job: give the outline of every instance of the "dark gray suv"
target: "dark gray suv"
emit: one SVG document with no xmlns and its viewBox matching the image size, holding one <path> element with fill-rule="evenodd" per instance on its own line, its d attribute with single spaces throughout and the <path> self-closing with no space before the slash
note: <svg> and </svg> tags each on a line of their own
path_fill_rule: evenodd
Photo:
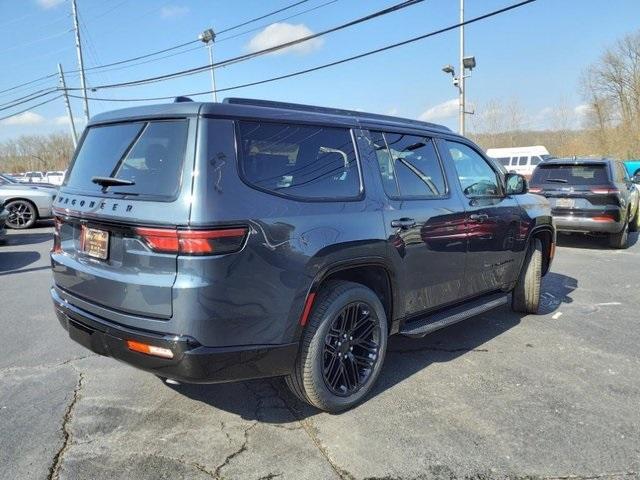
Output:
<svg viewBox="0 0 640 480">
<path fill-rule="evenodd" d="M 353 406 L 369 392 L 383 364 L 388 334 L 422 335 L 511 301 L 514 310 L 531 314 L 538 309 L 541 276 L 547 272 L 554 254 L 555 234 L 547 199 L 529 194 L 522 176 L 502 173 L 472 142 L 439 125 L 373 114 L 255 100 L 230 99 L 221 104 L 182 102 L 102 113 L 89 123 L 55 202 L 55 240 L 51 255 L 54 283 L 51 292 L 58 318 L 72 339 L 95 351 L 174 381 L 207 383 L 282 375 L 298 398 L 331 412 Z"/>
</svg>

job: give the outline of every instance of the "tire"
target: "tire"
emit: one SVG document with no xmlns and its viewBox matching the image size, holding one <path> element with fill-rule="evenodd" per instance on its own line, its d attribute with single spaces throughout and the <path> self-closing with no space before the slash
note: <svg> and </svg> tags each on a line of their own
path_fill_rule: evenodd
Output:
<svg viewBox="0 0 640 480">
<path fill-rule="evenodd" d="M 610 247 L 617 249 L 626 249 L 629 245 L 628 240 L 630 227 L 629 229 L 629 221 L 627 220 L 621 232 L 614 234 L 609 235 L 609 243 Z"/>
<path fill-rule="evenodd" d="M 30 201 L 24 200 L 13 200 L 5 205 L 5 209 L 7 210 L 8 214 L 5 224 L 12 229 L 27 229 L 32 227 L 35 223 L 37 219 L 37 211 L 34 205 Z"/>
<path fill-rule="evenodd" d="M 632 232 L 637 232 L 640 228 L 640 203 L 636 208 L 635 214 L 633 219 L 629 224 L 629 231 Z"/>
<path fill-rule="evenodd" d="M 517 312 L 529 314 L 534 314 L 538 312 L 540 300 L 542 262 L 542 243 L 539 239 L 533 238 L 529 245 L 526 257 L 517 282 L 512 294 L 512 309 Z"/>
<path fill-rule="evenodd" d="M 334 281 L 322 288 L 317 298 L 302 337 L 299 354 L 292 374 L 286 378 L 287 385 L 300 400 L 327 412 L 335 413 L 355 406 L 369 393 L 379 374 L 385 357 L 388 332 L 386 315 L 382 304 L 376 294 L 367 287 L 353 282 Z"/>
</svg>

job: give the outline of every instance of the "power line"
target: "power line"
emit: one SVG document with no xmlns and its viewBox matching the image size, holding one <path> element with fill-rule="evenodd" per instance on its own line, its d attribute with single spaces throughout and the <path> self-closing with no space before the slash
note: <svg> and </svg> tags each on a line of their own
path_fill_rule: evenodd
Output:
<svg viewBox="0 0 640 480">
<path fill-rule="evenodd" d="M 21 114 L 48 103 L 50 103 L 63 97 L 63 95 L 59 95 L 55 97 L 44 101 L 35 105 L 33 105 L 25 109 L 3 117 L 0 117 L 0 122 L 10 118 Z"/>
<path fill-rule="evenodd" d="M 43 89 L 33 93 L 11 101 L 7 103 L 0 105 L 0 111 L 4 111 L 31 101 L 51 94 L 58 91 L 58 87 L 54 87 L 47 89 Z"/>
<path fill-rule="evenodd" d="M 299 5 L 307 2 L 309 0 L 302 0 L 279 9 L 249 20 L 239 24 L 217 31 L 216 34 L 222 34 L 227 32 L 247 25 L 256 21 L 258 21 L 281 12 L 292 8 Z"/>
<path fill-rule="evenodd" d="M 515 4 L 472 18 L 463 22 L 458 23 L 415 37 L 356 55 L 339 60 L 314 67 L 271 78 L 218 89 L 217 92 L 221 92 L 235 90 L 272 82 L 289 78 L 309 73 L 342 64 L 370 56 L 379 53 L 406 45 L 462 27 L 515 9 L 537 1 L 538 0 L 525 0 Z M 89 97 L 93 100 L 101 100 L 115 102 L 140 102 L 175 99 L 175 96 L 164 96 L 162 97 L 134 98 L 121 99 L 123 98 L 112 98 L 110 99 Z M 212 90 L 199 92 L 183 94 L 186 96 L 198 96 L 211 94 Z M 82 98 L 82 97 L 70 94 L 69 96 L 76 98 Z"/>
<path fill-rule="evenodd" d="M 345 29 L 350 27 L 399 10 L 421 3 L 426 0 L 406 0 L 390 7 L 380 10 L 368 15 L 320 32 L 254 52 L 248 53 L 212 64 L 215 68 L 229 65 L 287 48 L 337 31 Z M 209 70 L 213 66 L 210 64 L 202 66 L 157 76 L 125 82 L 95 86 L 91 89 L 95 90 L 111 88 L 118 88 L 146 84 L 194 74 Z"/>
<path fill-rule="evenodd" d="M 260 26 L 247 30 L 228 36 L 221 38 L 216 37 L 215 43 L 218 43 L 242 36 L 267 27 L 273 25 L 273 22 L 266 24 L 261 24 Z M 302 15 L 337 2 L 339 0 L 331 0 L 321 4 L 304 10 L 295 14 L 276 20 L 276 22 L 282 22 Z"/>
<path fill-rule="evenodd" d="M 101 65 L 95 65 L 91 67 L 85 68 L 85 71 L 91 71 L 120 65 L 141 60 L 185 47 L 196 43 L 200 43 L 200 40 L 196 39 L 184 43 L 158 50 L 134 57 L 105 64 Z M 231 31 L 251 23 L 271 16 L 299 5 L 309 0 L 302 0 L 279 9 L 241 23 L 223 29 L 217 33 L 221 33 Z M 30 84 L 43 79 L 56 77 L 58 73 L 53 73 L 0 91 L 2 93 L 9 91 L 22 86 Z M 338 0 L 334 0 L 304 11 L 281 20 L 282 21 L 319 8 L 328 4 L 333 3 Z M 122 4 L 124 1 L 107 11 L 102 13 L 98 17 L 110 12 Z M 250 32 L 245 32 L 229 37 L 221 39 L 221 41 L 245 34 Z M 67 74 L 79 73 L 79 69 L 66 71 Z M 195 50 L 194 48 L 181 52 L 184 53 Z M 164 4 L 159 7 L 153 9 L 152 11 L 156 10 L 167 4 Z M 167 58 L 175 55 L 169 55 L 161 58 Z M 54 35 L 59 36 L 60 34 Z"/>
</svg>

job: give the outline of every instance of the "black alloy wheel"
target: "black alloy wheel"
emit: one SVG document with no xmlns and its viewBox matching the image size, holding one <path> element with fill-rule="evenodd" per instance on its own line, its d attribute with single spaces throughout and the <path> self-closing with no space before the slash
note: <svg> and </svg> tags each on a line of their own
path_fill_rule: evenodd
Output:
<svg viewBox="0 0 640 480">
<path fill-rule="evenodd" d="M 355 393 L 368 382 L 379 355 L 380 343 L 380 326 L 377 316 L 370 306 L 361 302 L 346 305 L 334 319 L 325 338 L 325 344 L 323 354 L 323 378 L 330 391 L 336 395 L 346 397 Z"/>
</svg>

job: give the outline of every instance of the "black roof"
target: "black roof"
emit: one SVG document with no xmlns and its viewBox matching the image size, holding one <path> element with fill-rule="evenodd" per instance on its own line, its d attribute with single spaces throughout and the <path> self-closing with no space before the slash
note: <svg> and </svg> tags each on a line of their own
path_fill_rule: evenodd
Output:
<svg viewBox="0 0 640 480">
<path fill-rule="evenodd" d="M 237 98 L 227 98 L 222 103 L 204 102 L 190 102 L 181 97 L 181 101 L 168 104 L 159 104 L 121 109 L 98 114 L 92 118 L 89 124 L 96 124 L 140 118 L 164 118 L 174 116 L 193 116 L 197 115 L 242 118 L 258 118 L 338 124 L 353 127 L 371 125 L 407 127 L 417 129 L 425 129 L 452 134 L 451 130 L 444 126 L 427 122 L 385 115 L 348 110 L 290 103 L 264 100 Z"/>
</svg>

